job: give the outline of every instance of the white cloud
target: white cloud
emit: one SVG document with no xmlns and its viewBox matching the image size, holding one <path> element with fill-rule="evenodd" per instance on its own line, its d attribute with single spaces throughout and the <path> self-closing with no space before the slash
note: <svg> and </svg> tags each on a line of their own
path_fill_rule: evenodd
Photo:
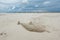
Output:
<svg viewBox="0 0 60 40">
<path fill-rule="evenodd" d="M 15 9 L 15 6 L 13 6 L 12 9 Z"/>
<path fill-rule="evenodd" d="M 39 7 L 39 5 L 35 5 L 35 7 Z"/>
<path fill-rule="evenodd" d="M 50 1 L 46 1 L 42 3 L 45 5 L 50 4 Z"/>
<path fill-rule="evenodd" d="M 0 0 L 0 2 L 7 3 L 15 3 L 20 1 L 22 0 Z"/>
<path fill-rule="evenodd" d="M 28 0 L 22 0 L 22 3 L 28 3 Z"/>
</svg>

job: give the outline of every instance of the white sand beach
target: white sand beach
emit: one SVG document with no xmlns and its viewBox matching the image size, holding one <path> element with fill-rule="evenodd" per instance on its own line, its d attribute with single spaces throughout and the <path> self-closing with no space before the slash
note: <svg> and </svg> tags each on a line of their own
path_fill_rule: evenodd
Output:
<svg viewBox="0 0 60 40">
<path fill-rule="evenodd" d="M 2 14 L 1 12 L 0 17 L 0 40 L 60 40 L 60 13 L 34 13 L 36 14 L 32 13 L 22 13 L 18 14 L 20 13 L 12 14 L 14 13 L 10 14 L 4 13 Z M 37 22 L 41 22 L 40 25 L 41 23 L 48 26 L 47 30 L 51 31 L 49 32 L 51 33 L 45 32 L 41 32 L 43 33 L 37 32 L 31 32 L 27 30 L 21 25 L 16 24 L 19 22 L 17 21 L 19 21 L 23 23 L 29 23 L 27 22 L 32 21 L 30 20 L 34 21 L 35 20 L 32 20 L 34 18 L 40 18 L 40 21 Z"/>
</svg>

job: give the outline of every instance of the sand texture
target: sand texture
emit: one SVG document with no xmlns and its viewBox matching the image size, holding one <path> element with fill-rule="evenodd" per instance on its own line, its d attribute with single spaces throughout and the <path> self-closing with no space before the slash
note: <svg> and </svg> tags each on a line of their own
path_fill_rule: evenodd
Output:
<svg viewBox="0 0 60 40">
<path fill-rule="evenodd" d="M 60 14 L 59 13 L 36 13 L 34 14 L 34 13 L 21 13 L 21 14 L 16 13 L 16 14 L 5 14 L 4 12 L 3 14 L 0 14 L 0 40 L 60 40 Z M 41 30 L 42 30 L 42 33 Z M 22 24 L 24 24 L 22 25 Z M 43 30 L 42 29 L 43 29 Z"/>
</svg>

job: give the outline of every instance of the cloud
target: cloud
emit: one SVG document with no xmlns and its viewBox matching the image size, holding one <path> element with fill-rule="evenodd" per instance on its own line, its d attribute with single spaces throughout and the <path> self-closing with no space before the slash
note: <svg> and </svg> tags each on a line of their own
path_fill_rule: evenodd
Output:
<svg viewBox="0 0 60 40">
<path fill-rule="evenodd" d="M 22 0 L 22 3 L 28 3 L 28 0 Z"/>
<path fill-rule="evenodd" d="M 0 2 L 5 3 L 15 3 L 20 1 L 22 0 L 0 0 Z"/>
<path fill-rule="evenodd" d="M 42 3 L 45 5 L 50 4 L 50 1 L 46 1 Z"/>
</svg>

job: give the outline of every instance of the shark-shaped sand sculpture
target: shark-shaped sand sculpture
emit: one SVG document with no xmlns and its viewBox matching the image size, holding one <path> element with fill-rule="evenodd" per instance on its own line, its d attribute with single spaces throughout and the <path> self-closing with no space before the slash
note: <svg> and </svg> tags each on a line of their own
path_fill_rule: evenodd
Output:
<svg viewBox="0 0 60 40">
<path fill-rule="evenodd" d="M 19 21 L 18 20 L 18 25 L 22 25 L 25 29 L 31 32 L 48 32 L 49 33 L 48 29 L 47 31 L 46 28 L 44 25 L 40 25 L 36 26 L 37 25 L 31 22 L 27 23 L 22 23 Z"/>
</svg>

